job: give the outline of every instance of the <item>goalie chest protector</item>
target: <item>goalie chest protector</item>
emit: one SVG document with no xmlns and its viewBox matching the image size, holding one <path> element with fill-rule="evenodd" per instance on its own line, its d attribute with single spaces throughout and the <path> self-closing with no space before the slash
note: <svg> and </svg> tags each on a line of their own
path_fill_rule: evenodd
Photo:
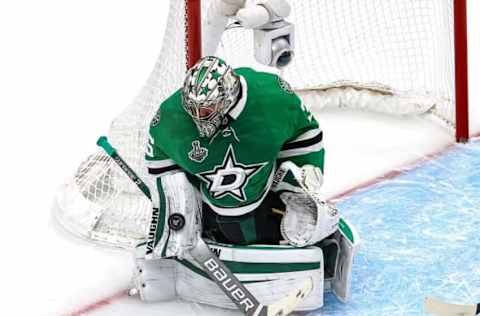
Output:
<svg viewBox="0 0 480 316">
<path fill-rule="evenodd" d="M 228 216 L 236 216 L 245 214 L 255 209 L 262 201 L 270 187 L 276 167 L 276 162 L 284 144 L 309 130 L 318 128 L 318 124 L 311 114 L 303 105 L 299 97 L 293 92 L 288 83 L 276 75 L 255 71 L 249 68 L 239 68 L 234 71 L 241 76 L 242 86 L 242 98 L 229 113 L 229 122 L 211 138 L 201 138 L 193 121 L 183 108 L 181 90 L 177 91 L 162 103 L 151 125 L 150 132 L 150 151 L 145 158 L 150 161 L 161 162 L 173 161 L 179 167 L 195 178 L 195 183 L 201 192 L 203 200 L 217 213 Z"/>
</svg>

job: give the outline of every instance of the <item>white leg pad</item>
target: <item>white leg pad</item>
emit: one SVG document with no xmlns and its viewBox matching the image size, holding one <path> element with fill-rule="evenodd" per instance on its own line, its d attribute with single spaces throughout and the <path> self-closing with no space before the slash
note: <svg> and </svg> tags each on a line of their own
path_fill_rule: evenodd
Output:
<svg viewBox="0 0 480 316">
<path fill-rule="evenodd" d="M 323 306 L 323 299 L 324 291 L 332 291 L 343 302 L 348 301 L 351 295 L 351 279 L 353 260 L 360 246 L 360 238 L 354 226 L 342 218 L 339 223 L 339 229 L 334 235 L 334 240 L 324 240 L 324 246 L 329 246 L 325 243 L 338 245 L 339 251 L 335 252 L 335 247 L 330 248 L 329 254 L 336 253 L 335 258 L 327 258 L 334 272 L 328 271 L 328 280 L 324 275 L 324 256 L 321 248 L 315 246 L 304 248 L 296 248 L 292 246 L 257 245 L 245 246 L 225 245 L 209 242 L 209 246 L 258 299 L 262 304 L 271 304 L 281 299 L 294 289 L 300 287 L 306 278 L 313 278 L 313 291 L 296 310 L 305 311 L 317 309 Z M 235 305 L 230 301 L 214 282 L 210 280 L 191 257 L 181 261 L 170 259 L 145 260 L 140 257 L 135 257 L 136 266 L 134 282 L 142 300 L 149 302 L 173 300 L 179 298 L 190 301 L 225 308 L 236 309 Z"/>
<path fill-rule="evenodd" d="M 317 247 L 301 248 L 296 248 L 289 246 L 231 246 L 209 243 L 214 251 L 227 265 L 232 271 L 258 299 L 262 304 L 271 304 L 285 297 L 293 290 L 300 287 L 306 278 L 312 278 L 315 287 L 312 292 L 296 310 L 311 310 L 320 308 L 323 304 L 323 255 L 321 249 Z M 189 260 L 179 263 L 177 271 L 177 292 L 180 298 L 194 302 L 217 306 L 224 308 L 236 309 L 235 305 L 228 299 L 215 283 L 205 277 L 206 276 Z"/>
<path fill-rule="evenodd" d="M 167 301 L 174 300 L 177 296 L 175 286 L 175 277 L 176 261 L 169 259 L 158 259 L 154 260 L 136 259 L 136 267 L 134 277 L 135 288 L 137 289 L 142 301 L 150 302 Z"/>
<path fill-rule="evenodd" d="M 333 292 L 337 297 L 337 298 L 343 302 L 347 302 L 351 296 L 351 289 L 352 267 L 354 259 L 361 245 L 361 241 L 358 233 L 354 226 L 345 219 L 341 219 L 339 223 L 339 229 L 335 236 L 335 238 L 339 241 L 340 249 L 340 253 L 334 279 L 332 280 L 331 287 Z"/>
</svg>

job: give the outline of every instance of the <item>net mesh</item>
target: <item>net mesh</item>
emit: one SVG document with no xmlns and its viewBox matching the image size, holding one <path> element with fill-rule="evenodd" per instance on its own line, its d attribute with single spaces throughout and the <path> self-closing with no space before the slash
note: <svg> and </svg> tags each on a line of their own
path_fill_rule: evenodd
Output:
<svg viewBox="0 0 480 316">
<path fill-rule="evenodd" d="M 357 107 L 395 114 L 416 114 L 431 111 L 451 126 L 454 126 L 454 92 L 453 83 L 454 71 L 453 20 L 453 1 L 431 0 L 424 1 L 408 0 L 357 0 L 341 1 L 319 0 L 303 1 L 290 1 L 292 8 L 290 19 L 295 25 L 296 32 L 295 45 L 295 58 L 291 66 L 287 67 L 281 74 L 298 91 L 308 91 L 308 102 L 317 109 L 328 106 Z M 251 66 L 266 69 L 254 61 L 252 31 L 233 27 L 225 32 L 218 53 L 234 66 Z M 365 89 L 370 90 L 369 94 L 365 95 Z M 338 88 L 350 87 L 345 91 Z"/>
<path fill-rule="evenodd" d="M 432 113 L 450 126 L 455 125 L 453 42 L 453 0 L 304 0 L 291 2 L 292 13 L 289 19 L 295 26 L 295 60 L 281 74 L 313 109 L 317 109 L 330 106 L 358 108 L 400 114 Z M 56 218 L 69 230 L 85 238 L 101 243 L 129 248 L 144 239 L 151 207 L 150 203 L 106 154 L 99 150 L 86 160 L 58 194 L 55 212 Z M 147 179 L 146 168 L 143 161 L 149 123 L 162 100 L 180 87 L 185 71 L 185 1 L 170 0 L 169 16 L 160 55 L 151 74 L 142 90 L 134 100 L 112 123 L 108 135 L 110 141 L 124 159 L 142 179 Z M 217 54 L 235 67 L 248 66 L 267 70 L 253 59 L 253 31 L 231 26 L 223 35 Z M 203 0 L 202 9 L 206 8 L 210 0 Z"/>
</svg>

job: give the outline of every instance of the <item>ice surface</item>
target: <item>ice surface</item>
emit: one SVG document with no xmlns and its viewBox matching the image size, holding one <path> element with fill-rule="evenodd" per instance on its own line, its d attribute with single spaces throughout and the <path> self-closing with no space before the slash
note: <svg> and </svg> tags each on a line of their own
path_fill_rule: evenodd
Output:
<svg viewBox="0 0 480 316">
<path fill-rule="evenodd" d="M 480 149 L 480 141 L 467 145 L 458 145 L 444 155 L 401 176 L 378 184 L 374 187 L 354 195 L 338 204 L 343 213 L 355 224 L 363 241 L 363 246 L 354 264 L 352 286 L 352 301 L 347 304 L 340 303 L 331 295 L 327 295 L 323 309 L 307 315 L 423 315 L 423 297 L 430 295 L 452 302 L 471 303 L 480 301 Z"/>
<path fill-rule="evenodd" d="M 423 300 L 428 294 L 450 302 L 468 303 L 480 301 L 480 235 L 478 231 L 480 222 L 480 140 L 467 145 L 456 145 L 442 155 L 396 177 L 361 191 L 338 203 L 340 210 L 357 228 L 362 238 L 362 247 L 353 267 L 352 298 L 348 304 L 341 303 L 331 294 L 326 294 L 324 307 L 316 311 L 301 314 L 306 316 L 363 315 L 423 315 Z M 131 298 L 117 300 L 100 309 L 93 310 L 89 315 L 129 315 L 134 313 L 140 315 L 242 315 L 236 311 L 229 311 L 198 304 L 177 301 L 168 303 L 146 304 Z"/>
</svg>

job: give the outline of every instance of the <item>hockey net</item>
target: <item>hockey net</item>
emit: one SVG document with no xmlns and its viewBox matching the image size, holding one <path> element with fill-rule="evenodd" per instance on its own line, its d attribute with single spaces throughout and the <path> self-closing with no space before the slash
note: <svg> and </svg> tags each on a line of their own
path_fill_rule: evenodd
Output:
<svg viewBox="0 0 480 316">
<path fill-rule="evenodd" d="M 294 24 L 296 29 L 295 60 L 281 74 L 308 103 L 317 110 L 324 107 L 350 107 L 403 115 L 431 115 L 454 131 L 456 124 L 454 73 L 454 0 L 405 0 L 397 1 L 375 0 L 290 0 L 293 10 L 288 20 Z M 150 203 L 106 154 L 99 150 L 87 158 L 79 167 L 73 177 L 64 184 L 56 199 L 55 216 L 66 229 L 77 235 L 95 242 L 129 249 L 145 238 L 151 207 Z M 147 179 L 144 154 L 149 123 L 160 103 L 181 85 L 187 65 L 187 55 L 200 48 L 190 45 L 197 30 L 191 30 L 193 23 L 187 20 L 189 10 L 198 0 L 170 0 L 169 16 L 160 55 L 150 76 L 138 96 L 112 123 L 108 134 L 109 140 L 141 178 Z M 253 60 L 253 31 L 237 27 L 233 23 L 224 33 L 217 54 L 234 66 L 247 66 L 265 69 Z M 203 13 L 211 0 L 203 0 L 201 6 Z M 208 34 L 202 34 L 203 40 L 208 39 Z"/>
</svg>

